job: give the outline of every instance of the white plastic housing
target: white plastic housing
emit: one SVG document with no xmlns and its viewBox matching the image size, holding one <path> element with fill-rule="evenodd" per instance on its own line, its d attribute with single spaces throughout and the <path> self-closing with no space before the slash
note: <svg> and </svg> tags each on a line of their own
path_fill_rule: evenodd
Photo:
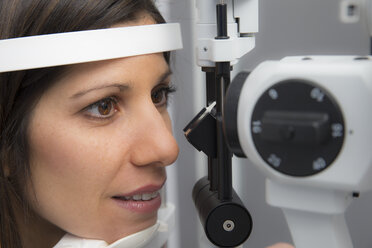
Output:
<svg viewBox="0 0 372 248">
<path fill-rule="evenodd" d="M 165 246 L 170 234 L 174 228 L 175 224 L 175 206 L 169 203 L 159 209 L 158 216 L 158 220 L 156 224 L 146 229 L 123 238 L 109 245 L 105 241 L 101 240 L 97 240 L 81 238 L 70 234 L 66 234 L 53 248 L 160 248 Z"/>
<path fill-rule="evenodd" d="M 196 0 L 196 6 L 198 10 L 198 18 L 196 30 L 197 45 L 196 49 L 197 59 L 197 64 L 202 67 L 214 67 L 216 62 L 223 62 L 228 61 L 235 65 L 241 57 L 252 50 L 255 46 L 255 40 L 254 33 L 258 33 L 258 0 L 231 0 L 225 1 L 228 8 L 228 33 L 229 39 L 221 40 L 216 40 L 217 33 L 216 16 L 216 5 L 222 1 L 219 0 Z M 237 22 L 237 18 L 239 18 L 239 25 Z"/>
<path fill-rule="evenodd" d="M 182 39 L 179 23 L 171 23 L 169 24 L 159 24 L 136 26 L 122 27 L 92 30 L 61 33 L 42 35 L 0 40 L 0 73 L 5 72 L 48 67 L 88 62 L 118 58 L 176 50 L 182 48 Z"/>
<path fill-rule="evenodd" d="M 340 3 L 340 18 L 341 22 L 346 23 L 355 23 L 360 21 L 362 13 L 362 5 L 364 0 L 342 0 Z"/>
<path fill-rule="evenodd" d="M 371 129 L 372 117 L 371 107 L 372 103 L 372 61 L 370 56 L 368 60 L 355 60 L 355 56 L 335 56 L 331 57 L 323 56 L 312 56 L 310 60 L 303 60 L 303 57 L 287 57 L 280 61 L 268 61 L 261 64 L 251 73 L 242 89 L 238 107 L 238 133 L 241 146 L 248 158 L 270 179 L 279 183 L 325 189 L 352 192 L 358 192 L 372 189 L 372 133 Z M 298 178 L 282 174 L 271 168 L 261 157 L 256 150 L 251 135 L 251 116 L 256 103 L 261 95 L 274 84 L 287 79 L 301 79 L 310 81 L 326 90 L 337 102 L 343 114 L 345 125 L 345 134 L 343 147 L 335 161 L 326 169 L 316 175 Z"/>
<path fill-rule="evenodd" d="M 360 21 L 361 20 L 366 23 L 370 36 L 372 36 L 372 0 L 341 0 L 340 5 L 340 14 L 339 14 L 341 22 L 346 23 L 355 23 Z"/>
<path fill-rule="evenodd" d="M 351 56 L 312 56 L 311 58 L 295 57 L 287 57 L 280 61 L 268 61 L 261 64 L 253 71 L 247 79 L 242 89 L 238 105 L 238 135 L 243 151 L 252 162 L 256 166 L 267 176 L 266 185 L 266 200 L 269 205 L 282 208 L 296 248 L 352 248 L 353 246 L 343 214 L 352 201 L 352 192 L 360 192 L 372 189 L 372 133 L 370 128 L 372 121 L 372 113 L 370 109 L 372 105 L 372 57 L 358 58 Z M 283 174 L 273 169 L 263 160 L 255 148 L 251 133 L 252 120 L 251 118 L 256 102 L 272 86 L 282 81 L 292 79 L 311 81 L 315 87 L 320 87 L 328 93 L 336 102 L 339 106 L 343 115 L 345 133 L 343 146 L 337 158 L 329 167 L 315 175 L 304 177 L 296 177 Z"/>
<path fill-rule="evenodd" d="M 234 18 L 239 18 L 239 33 L 246 33 L 244 34 L 253 33 L 257 33 L 259 30 L 259 23 L 258 25 L 259 19 L 259 7 L 258 0 L 235 0 L 233 1 L 234 5 Z"/>
</svg>

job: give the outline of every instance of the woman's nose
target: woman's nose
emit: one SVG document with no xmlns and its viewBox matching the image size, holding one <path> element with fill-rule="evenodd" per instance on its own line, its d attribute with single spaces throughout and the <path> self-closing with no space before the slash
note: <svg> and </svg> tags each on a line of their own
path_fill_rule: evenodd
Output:
<svg viewBox="0 0 372 248">
<path fill-rule="evenodd" d="M 179 149 L 171 130 L 171 125 L 168 113 L 159 111 L 153 104 L 152 107 L 143 108 L 141 111 L 137 112 L 138 115 L 136 119 L 135 125 L 137 125 L 135 134 L 136 136 L 131 154 L 131 161 L 134 165 L 139 166 L 153 165 L 164 166 L 172 164 L 177 158 Z"/>
</svg>

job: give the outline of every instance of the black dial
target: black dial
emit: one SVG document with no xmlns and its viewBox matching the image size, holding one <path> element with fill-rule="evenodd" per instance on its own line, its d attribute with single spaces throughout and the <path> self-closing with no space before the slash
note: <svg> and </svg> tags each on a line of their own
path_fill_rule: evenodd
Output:
<svg viewBox="0 0 372 248">
<path fill-rule="evenodd" d="M 342 147 L 345 134 L 345 129 L 343 117 L 339 107 L 335 100 L 323 89 L 314 83 L 307 81 L 294 79 L 280 82 L 274 85 L 265 91 L 256 104 L 252 115 L 251 130 L 252 135 L 255 146 L 262 159 L 270 166 L 276 170 L 287 175 L 302 177 L 316 174 L 324 170 L 331 165 L 338 155 Z"/>
</svg>

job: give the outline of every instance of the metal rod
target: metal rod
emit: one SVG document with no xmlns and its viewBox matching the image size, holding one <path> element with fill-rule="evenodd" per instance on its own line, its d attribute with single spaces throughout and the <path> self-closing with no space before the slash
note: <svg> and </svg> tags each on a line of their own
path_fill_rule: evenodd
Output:
<svg viewBox="0 0 372 248">
<path fill-rule="evenodd" d="M 219 4 L 216 6 L 217 22 L 217 35 L 216 39 L 229 39 L 228 33 L 227 22 L 227 5 L 225 4 Z"/>
<path fill-rule="evenodd" d="M 216 86 L 216 116 L 217 126 L 216 130 L 217 144 L 217 157 L 218 179 L 218 196 L 219 200 L 223 201 L 232 199 L 232 154 L 229 150 L 226 142 L 223 130 L 223 114 L 226 91 L 230 83 L 230 62 L 217 62 L 215 76 L 217 85 Z M 227 27 L 227 8 L 226 4 L 217 4 L 216 8 L 217 26 L 217 35 L 216 39 L 229 39 Z"/>
<path fill-rule="evenodd" d="M 230 62 L 217 62 L 216 65 L 216 80 L 217 84 L 216 91 L 216 107 L 217 135 L 217 142 L 218 184 L 218 197 L 221 201 L 228 200 L 232 200 L 232 154 L 229 150 L 226 142 L 223 130 L 223 117 L 224 105 L 226 90 L 230 82 Z"/>
<path fill-rule="evenodd" d="M 214 68 L 201 68 L 206 74 L 206 79 L 207 107 L 215 101 L 216 101 L 216 129 L 217 151 L 217 158 L 208 157 L 208 178 L 210 182 L 210 191 L 218 191 L 218 198 L 222 201 L 232 199 L 232 154 L 229 150 L 224 136 L 223 127 L 223 109 L 226 90 L 230 82 L 230 62 L 217 62 Z M 217 20 L 217 35 L 216 39 L 228 39 L 227 32 L 227 8 L 226 4 L 218 4 L 216 8 Z"/>
<path fill-rule="evenodd" d="M 216 87 L 215 68 L 211 67 L 212 68 L 205 68 L 201 69 L 206 73 L 206 91 L 207 97 L 206 102 L 207 106 L 211 105 L 212 103 L 216 101 Z M 212 157 L 208 157 L 208 178 L 210 182 L 210 191 L 217 191 L 218 189 L 218 172 L 217 165 L 218 167 L 217 159 Z"/>
<path fill-rule="evenodd" d="M 206 102 L 207 106 L 211 105 L 212 103 L 216 101 L 216 93 L 215 68 L 213 67 L 207 67 L 209 68 L 205 68 L 201 69 L 206 73 Z"/>
</svg>

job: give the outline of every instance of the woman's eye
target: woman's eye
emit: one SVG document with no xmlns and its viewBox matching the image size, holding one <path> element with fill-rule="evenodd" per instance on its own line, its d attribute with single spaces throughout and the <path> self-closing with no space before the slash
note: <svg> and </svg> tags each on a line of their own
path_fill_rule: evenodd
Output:
<svg viewBox="0 0 372 248">
<path fill-rule="evenodd" d="M 160 107 L 166 105 L 167 105 L 168 99 L 168 95 L 176 90 L 171 86 L 162 86 L 162 87 L 155 89 L 151 94 L 152 101 L 156 106 Z"/>
<path fill-rule="evenodd" d="M 99 101 L 91 105 L 84 109 L 84 113 L 85 111 L 90 117 L 103 119 L 112 117 L 115 113 L 117 111 L 116 107 L 117 101 L 112 97 L 108 98 L 106 98 Z"/>
</svg>

